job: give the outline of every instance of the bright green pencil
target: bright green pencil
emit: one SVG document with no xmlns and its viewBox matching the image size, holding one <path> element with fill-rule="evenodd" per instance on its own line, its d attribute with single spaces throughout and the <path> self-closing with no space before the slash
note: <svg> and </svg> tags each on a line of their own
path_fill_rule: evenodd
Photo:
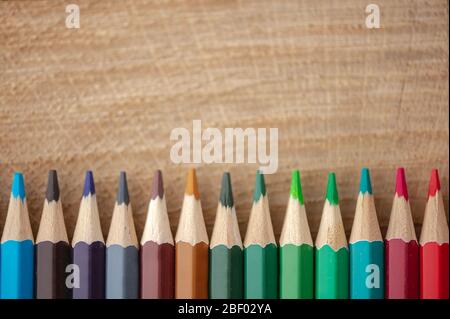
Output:
<svg viewBox="0 0 450 319">
<path fill-rule="evenodd" d="M 210 257 L 209 296 L 210 299 L 243 299 L 243 250 L 233 198 L 229 172 L 224 172 L 222 180 L 220 198 L 217 210 L 216 217 L 210 244 Z"/>
<path fill-rule="evenodd" d="M 264 180 L 264 176 L 258 171 L 256 177 L 256 183 L 253 198 L 253 204 L 249 219 L 247 231 L 244 243 L 244 297 L 248 299 L 272 299 L 277 298 L 278 292 L 278 253 L 271 221 L 268 202 Z"/>
<path fill-rule="evenodd" d="M 316 240 L 316 299 L 344 299 L 348 298 L 349 282 L 349 255 L 345 233 L 339 206 L 337 187 L 334 173 L 329 173 L 328 178 L 327 194 L 318 233 Z"/>
<path fill-rule="evenodd" d="M 285 299 L 311 299 L 314 297 L 313 290 L 313 273 L 314 255 L 313 244 L 305 209 L 300 179 L 300 174 L 298 170 L 292 171 L 292 177 L 289 201 L 280 238 L 280 298 Z"/>
</svg>

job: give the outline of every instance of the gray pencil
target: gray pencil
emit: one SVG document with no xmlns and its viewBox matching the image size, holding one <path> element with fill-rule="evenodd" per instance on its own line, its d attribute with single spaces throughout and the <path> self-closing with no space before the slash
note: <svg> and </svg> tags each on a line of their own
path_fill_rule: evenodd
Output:
<svg viewBox="0 0 450 319">
<path fill-rule="evenodd" d="M 139 261 L 138 242 L 134 225 L 131 206 L 129 196 L 126 176 L 125 172 L 120 172 L 119 187 L 117 197 L 107 241 L 106 258 L 106 299 L 134 299 L 138 298 L 139 286 Z"/>
</svg>

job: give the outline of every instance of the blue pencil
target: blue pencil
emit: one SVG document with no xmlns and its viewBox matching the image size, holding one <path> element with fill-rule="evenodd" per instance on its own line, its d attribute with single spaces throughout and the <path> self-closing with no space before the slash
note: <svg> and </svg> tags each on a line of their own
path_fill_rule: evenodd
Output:
<svg viewBox="0 0 450 319">
<path fill-rule="evenodd" d="M 34 297 L 34 241 L 27 207 L 23 175 L 19 172 L 15 172 L 13 180 L 12 189 L 4 230 L 1 241 L 1 260 L 0 267 L 1 271 L 0 282 L 0 297 L 3 299 L 30 299 Z"/>
<path fill-rule="evenodd" d="M 350 241 L 350 299 L 382 299 L 384 296 L 384 245 L 377 218 L 372 191 L 369 170 L 363 167 L 361 174 L 360 187 Z"/>
</svg>

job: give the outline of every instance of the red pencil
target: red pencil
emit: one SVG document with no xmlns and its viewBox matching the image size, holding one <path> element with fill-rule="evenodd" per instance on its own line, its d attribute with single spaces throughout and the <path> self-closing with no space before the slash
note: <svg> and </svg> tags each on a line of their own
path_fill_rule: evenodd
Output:
<svg viewBox="0 0 450 319">
<path fill-rule="evenodd" d="M 386 239 L 385 255 L 386 263 L 386 299 L 417 299 L 419 296 L 419 250 L 413 223 L 408 196 L 404 169 L 400 167 L 397 171 L 396 182 L 396 191 L 393 203 Z"/>
<path fill-rule="evenodd" d="M 429 186 L 428 199 L 426 207 L 420 240 L 420 297 L 423 299 L 449 299 L 449 233 L 440 186 L 439 176 L 437 169 L 433 169 L 431 175 Z"/>
</svg>

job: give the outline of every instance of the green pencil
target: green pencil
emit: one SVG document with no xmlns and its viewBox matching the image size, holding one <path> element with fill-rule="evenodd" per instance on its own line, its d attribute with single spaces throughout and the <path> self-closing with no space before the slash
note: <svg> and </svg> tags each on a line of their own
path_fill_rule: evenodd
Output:
<svg viewBox="0 0 450 319">
<path fill-rule="evenodd" d="M 277 298 L 278 293 L 278 265 L 277 246 L 275 240 L 270 214 L 264 179 L 262 173 L 258 171 L 256 177 L 256 183 L 253 198 L 253 204 L 249 219 L 247 231 L 244 243 L 244 297 L 248 299 L 272 299 Z"/>
<path fill-rule="evenodd" d="M 340 211 L 335 177 L 335 173 L 329 173 L 328 178 L 327 194 L 318 233 L 316 240 L 316 299 L 344 299 L 348 298 L 349 282 L 349 256 L 346 237 Z"/>
<path fill-rule="evenodd" d="M 230 173 L 226 172 L 223 175 L 219 202 L 214 226 L 210 244 L 210 258 L 209 297 L 212 299 L 243 299 L 243 250 L 233 198 L 230 177 Z"/>
<path fill-rule="evenodd" d="M 292 171 L 292 177 L 289 200 L 280 239 L 280 298 L 285 299 L 311 299 L 314 297 L 313 292 L 313 273 L 314 255 L 312 239 L 305 210 L 299 170 Z"/>
</svg>

